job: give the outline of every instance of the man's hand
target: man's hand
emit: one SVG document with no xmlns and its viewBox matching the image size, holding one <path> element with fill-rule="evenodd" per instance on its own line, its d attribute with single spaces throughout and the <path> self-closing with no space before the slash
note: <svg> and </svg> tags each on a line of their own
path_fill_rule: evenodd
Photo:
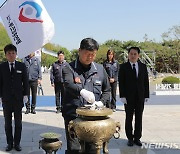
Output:
<svg viewBox="0 0 180 154">
<path fill-rule="evenodd" d="M 54 87 L 55 87 L 54 83 L 52 83 L 51 86 Z"/>
<path fill-rule="evenodd" d="M 105 105 L 100 101 L 95 101 L 91 106 L 90 110 L 95 110 L 103 107 Z"/>
<path fill-rule="evenodd" d="M 93 93 L 92 92 L 85 89 L 82 89 L 80 92 L 80 94 L 87 102 L 91 103 L 91 104 L 95 102 L 95 97 Z"/>
<path fill-rule="evenodd" d="M 39 78 L 38 80 L 38 84 L 41 84 L 41 80 Z"/>
<path fill-rule="evenodd" d="M 110 83 L 114 83 L 115 79 L 114 81 L 114 78 L 110 78 Z"/>
<path fill-rule="evenodd" d="M 93 107 L 93 105 L 97 107 L 103 107 L 105 105 L 100 101 L 95 101 L 92 105 Z"/>
<path fill-rule="evenodd" d="M 127 101 L 125 97 L 123 97 L 120 99 L 123 104 L 127 104 Z"/>
<path fill-rule="evenodd" d="M 81 83 L 81 81 L 79 77 L 75 77 L 74 81 L 76 82 L 74 83 Z"/>
<path fill-rule="evenodd" d="M 144 102 L 147 103 L 149 99 L 147 98 L 145 98 Z"/>
<path fill-rule="evenodd" d="M 28 96 L 24 96 L 23 98 L 23 102 L 26 103 L 28 102 Z"/>
</svg>

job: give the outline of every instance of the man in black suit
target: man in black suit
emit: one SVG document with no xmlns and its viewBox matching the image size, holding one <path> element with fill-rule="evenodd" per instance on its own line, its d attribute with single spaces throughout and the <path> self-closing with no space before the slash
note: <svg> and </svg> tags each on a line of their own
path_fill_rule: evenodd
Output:
<svg viewBox="0 0 180 154">
<path fill-rule="evenodd" d="M 125 123 L 125 127 L 126 135 L 128 139 L 128 146 L 133 146 L 134 143 L 139 146 L 143 145 L 142 144 L 140 140 L 140 139 L 142 135 L 142 116 L 144 108 L 144 102 L 148 102 L 147 101 L 149 97 L 149 82 L 147 69 L 146 65 L 139 61 L 140 48 L 136 47 L 131 47 L 128 51 L 128 62 L 121 64 L 119 72 L 119 83 L 120 97 L 122 102 L 124 103 L 126 115 Z M 133 117 L 134 114 L 135 116 L 135 124 L 134 133 L 133 130 L 132 123 Z"/>
<path fill-rule="evenodd" d="M 22 108 L 25 104 L 22 102 L 27 102 L 28 98 L 27 96 L 28 94 L 28 81 L 26 68 L 25 64 L 20 62 L 16 61 L 17 50 L 15 46 L 11 44 L 9 44 L 5 46 L 4 50 L 7 61 L 0 64 L 0 102 L 2 103 L 3 111 L 5 122 L 5 131 L 6 135 L 7 143 L 6 151 L 11 151 L 14 143 L 14 147 L 16 151 L 21 151 L 20 140 L 21 140 L 22 124 Z M 14 113 L 15 128 L 13 132 L 12 128 L 12 113 Z M 13 134 L 14 131 L 14 136 Z"/>
</svg>

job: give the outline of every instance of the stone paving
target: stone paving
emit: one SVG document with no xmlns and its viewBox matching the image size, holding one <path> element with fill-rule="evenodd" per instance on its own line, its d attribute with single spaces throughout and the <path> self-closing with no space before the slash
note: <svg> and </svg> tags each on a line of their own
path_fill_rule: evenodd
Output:
<svg viewBox="0 0 180 154">
<path fill-rule="evenodd" d="M 112 154 L 180 154 L 180 104 L 175 105 L 154 105 L 146 104 L 145 107 L 143 119 L 143 135 L 141 139 L 143 143 L 143 147 L 134 146 L 129 148 L 127 145 L 127 140 L 125 135 L 124 124 L 125 115 L 123 106 L 119 105 L 116 112 L 115 112 L 110 116 L 116 121 L 120 121 L 121 125 L 121 139 L 116 139 L 112 138 L 109 143 L 109 153 Z M 55 114 L 55 106 L 49 107 L 37 107 L 37 115 L 30 114 L 26 115 L 24 114 L 25 108 L 23 108 L 23 127 L 21 145 L 23 150 L 20 152 L 13 150 L 10 152 L 5 152 L 6 142 L 4 128 L 4 120 L 2 111 L 2 107 L 0 107 L 0 154 L 4 154 L 8 153 L 15 154 L 44 154 L 45 152 L 41 149 L 39 149 L 39 142 L 41 133 L 49 132 L 53 132 L 58 133 L 62 135 L 60 139 L 63 143 L 62 149 L 57 152 L 59 154 L 64 154 L 64 150 L 66 149 L 66 144 L 64 126 L 64 122 L 61 114 Z M 53 89 L 50 85 L 47 74 L 43 76 L 43 83 L 45 95 L 54 95 Z M 180 98 L 178 102 L 180 103 Z M 173 102 L 173 99 L 170 100 Z M 176 101 L 178 100 L 176 97 Z"/>
</svg>

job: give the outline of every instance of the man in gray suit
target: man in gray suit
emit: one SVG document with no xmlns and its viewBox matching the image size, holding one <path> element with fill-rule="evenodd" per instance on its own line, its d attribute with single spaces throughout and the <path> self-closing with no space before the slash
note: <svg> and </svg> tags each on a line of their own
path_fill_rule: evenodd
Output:
<svg viewBox="0 0 180 154">
<path fill-rule="evenodd" d="M 20 140 L 21 140 L 22 122 L 22 106 L 23 108 L 25 102 L 27 102 L 28 88 L 28 81 L 26 68 L 25 64 L 20 62 L 16 61 L 17 50 L 15 46 L 11 44 L 9 44 L 5 46 L 4 50 L 7 61 L 0 64 L 0 102 L 2 103 L 3 111 L 5 122 L 5 131 L 6 135 L 7 143 L 6 151 L 11 151 L 14 145 L 15 150 L 20 151 L 21 151 Z M 12 113 L 14 113 L 15 129 L 13 132 L 12 128 Z M 13 133 L 14 131 L 14 135 L 13 137 Z"/>
<path fill-rule="evenodd" d="M 128 51 L 128 62 L 121 64 L 119 72 L 119 86 L 121 101 L 124 103 L 126 115 L 125 126 L 126 135 L 128 139 L 128 146 L 133 146 L 134 143 L 139 146 L 143 145 L 142 144 L 140 140 L 140 139 L 142 135 L 142 116 L 144 108 L 144 102 L 148 101 L 149 95 L 149 82 L 147 69 L 146 65 L 141 62 L 140 62 L 139 58 L 140 50 L 138 47 L 131 47 Z M 135 124 L 134 133 L 133 130 L 132 125 L 133 115 L 135 115 Z"/>
</svg>

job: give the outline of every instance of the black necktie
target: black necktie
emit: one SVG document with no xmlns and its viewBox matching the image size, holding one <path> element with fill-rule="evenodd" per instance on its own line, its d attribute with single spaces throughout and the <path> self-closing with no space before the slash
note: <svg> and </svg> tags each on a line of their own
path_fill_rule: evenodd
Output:
<svg viewBox="0 0 180 154">
<path fill-rule="evenodd" d="M 137 77 L 136 72 L 135 64 L 133 64 L 133 72 L 135 76 L 136 77 Z"/>
<path fill-rule="evenodd" d="M 14 72 L 14 65 L 13 67 L 14 63 L 10 63 L 11 67 L 11 74 L 15 73 Z"/>
</svg>

